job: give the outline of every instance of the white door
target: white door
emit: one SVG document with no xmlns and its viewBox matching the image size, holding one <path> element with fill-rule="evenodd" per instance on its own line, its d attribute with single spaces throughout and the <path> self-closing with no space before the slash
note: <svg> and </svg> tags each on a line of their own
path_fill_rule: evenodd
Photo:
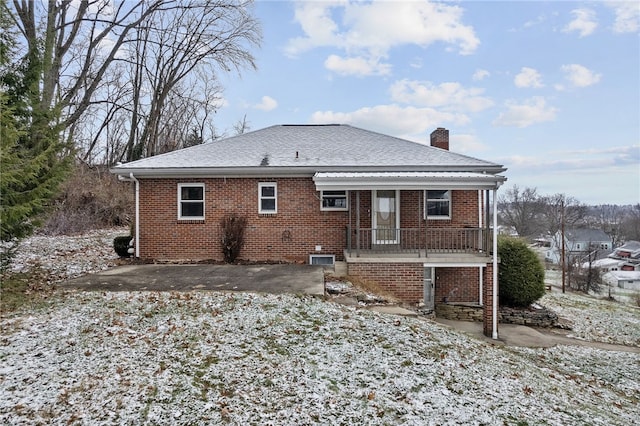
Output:
<svg viewBox="0 0 640 426">
<path fill-rule="evenodd" d="M 399 244 L 399 191 L 395 190 L 374 190 L 372 193 L 372 222 L 373 226 L 372 239 L 374 244 Z"/>
<path fill-rule="evenodd" d="M 424 304 L 426 309 L 430 310 L 434 310 L 434 297 L 435 289 L 434 285 L 435 279 L 435 268 L 431 267 L 424 267 L 424 278 L 423 282 L 424 294 Z"/>
</svg>

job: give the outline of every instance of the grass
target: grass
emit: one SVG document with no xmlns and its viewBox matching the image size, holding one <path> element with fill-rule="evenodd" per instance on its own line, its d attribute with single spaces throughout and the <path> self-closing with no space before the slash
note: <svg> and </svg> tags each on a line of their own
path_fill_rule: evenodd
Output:
<svg viewBox="0 0 640 426">
<path fill-rule="evenodd" d="M 47 273 L 38 267 L 33 270 L 25 273 L 10 273 L 6 272 L 0 276 L 0 314 L 4 315 L 14 312 L 23 308 L 37 308 L 46 304 L 48 300 L 53 293 L 53 287 L 48 284 L 47 279 Z"/>
</svg>

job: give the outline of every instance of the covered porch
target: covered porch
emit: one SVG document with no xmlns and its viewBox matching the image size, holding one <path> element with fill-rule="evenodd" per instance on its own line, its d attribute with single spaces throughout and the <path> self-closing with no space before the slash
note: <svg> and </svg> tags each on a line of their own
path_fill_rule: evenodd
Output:
<svg viewBox="0 0 640 426">
<path fill-rule="evenodd" d="M 350 275 L 377 282 L 397 295 L 403 300 L 421 304 L 433 303 L 434 294 L 440 292 L 445 282 L 467 293 L 469 284 L 462 276 L 474 275 L 474 299 L 485 306 L 485 333 L 497 339 L 497 283 L 497 257 L 492 255 L 497 251 L 496 239 L 497 189 L 506 179 L 502 176 L 471 171 L 465 172 L 432 171 L 428 172 L 318 172 L 313 177 L 317 191 L 328 191 L 334 196 L 344 190 L 343 207 L 348 213 L 345 235 L 344 257 Z M 443 280 L 437 285 L 436 271 Z"/>
</svg>

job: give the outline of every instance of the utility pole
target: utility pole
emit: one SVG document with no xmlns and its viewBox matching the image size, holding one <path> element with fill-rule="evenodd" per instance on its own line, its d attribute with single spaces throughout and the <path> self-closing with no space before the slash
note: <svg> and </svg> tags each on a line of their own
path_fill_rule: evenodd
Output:
<svg viewBox="0 0 640 426">
<path fill-rule="evenodd" d="M 561 199 L 561 255 L 562 259 L 561 263 L 562 267 L 562 293 L 565 293 L 566 271 L 566 258 L 565 235 L 565 211 L 564 194 Z"/>
</svg>

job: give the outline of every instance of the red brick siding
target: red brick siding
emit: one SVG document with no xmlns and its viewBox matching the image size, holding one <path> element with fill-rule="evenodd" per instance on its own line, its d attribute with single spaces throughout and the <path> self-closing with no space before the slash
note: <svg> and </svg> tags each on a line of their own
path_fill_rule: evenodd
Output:
<svg viewBox="0 0 640 426">
<path fill-rule="evenodd" d="M 484 270 L 483 301 L 483 331 L 485 336 L 492 337 L 493 317 L 493 265 L 489 264 Z"/>
<path fill-rule="evenodd" d="M 406 303 L 412 304 L 416 304 L 423 301 L 423 288 L 424 268 L 422 263 L 351 263 L 347 266 L 349 275 L 364 280 L 370 281 L 375 283 L 383 289 L 390 292 L 399 299 Z"/>
<path fill-rule="evenodd" d="M 236 213 L 247 217 L 248 223 L 245 235 L 245 244 L 239 259 L 254 261 L 293 262 L 307 262 L 309 254 L 334 254 L 338 260 L 342 259 L 346 241 L 345 228 L 349 222 L 348 211 L 321 211 L 317 192 L 311 178 L 281 178 L 273 179 L 230 178 L 226 179 L 140 179 L 140 254 L 142 258 L 160 260 L 223 260 L 219 245 L 220 237 L 220 220 L 227 214 Z M 185 221 L 177 219 L 177 183 L 205 183 L 205 219 L 200 221 Z M 477 191 L 452 191 L 453 216 L 451 220 L 428 221 L 428 227 L 450 227 L 477 226 L 478 218 Z M 401 227 L 417 227 L 421 217 L 421 191 L 400 191 L 401 213 Z M 274 215 L 258 215 L 258 182 L 277 182 L 278 213 Z M 371 191 L 360 191 L 360 227 L 371 228 Z M 351 191 L 352 226 L 356 227 L 356 191 Z M 319 252 L 314 251 L 317 244 L 323 249 Z M 419 225 L 424 227 L 425 220 Z"/>
<path fill-rule="evenodd" d="M 462 268 L 436 268 L 435 273 L 436 277 L 435 284 L 435 303 L 443 303 L 445 299 L 449 302 L 463 302 L 478 303 L 479 299 L 479 268 L 468 267 Z"/>
<path fill-rule="evenodd" d="M 347 212 L 335 211 L 320 211 L 320 202 L 312 180 L 308 178 L 255 179 L 239 178 L 235 179 L 140 179 L 140 254 L 142 258 L 161 260 L 222 260 L 222 253 L 219 245 L 220 237 L 220 221 L 225 215 L 233 213 L 247 217 L 248 223 L 245 233 L 245 245 L 240 254 L 240 259 L 255 261 L 294 262 L 307 262 L 309 254 L 333 254 L 341 259 L 345 245 L 345 229 L 348 219 Z M 205 183 L 205 219 L 201 221 L 183 221 L 177 219 L 177 183 Z M 278 213 L 274 215 L 258 214 L 258 182 L 277 182 Z M 316 252 L 315 245 L 322 245 L 322 251 Z"/>
</svg>

